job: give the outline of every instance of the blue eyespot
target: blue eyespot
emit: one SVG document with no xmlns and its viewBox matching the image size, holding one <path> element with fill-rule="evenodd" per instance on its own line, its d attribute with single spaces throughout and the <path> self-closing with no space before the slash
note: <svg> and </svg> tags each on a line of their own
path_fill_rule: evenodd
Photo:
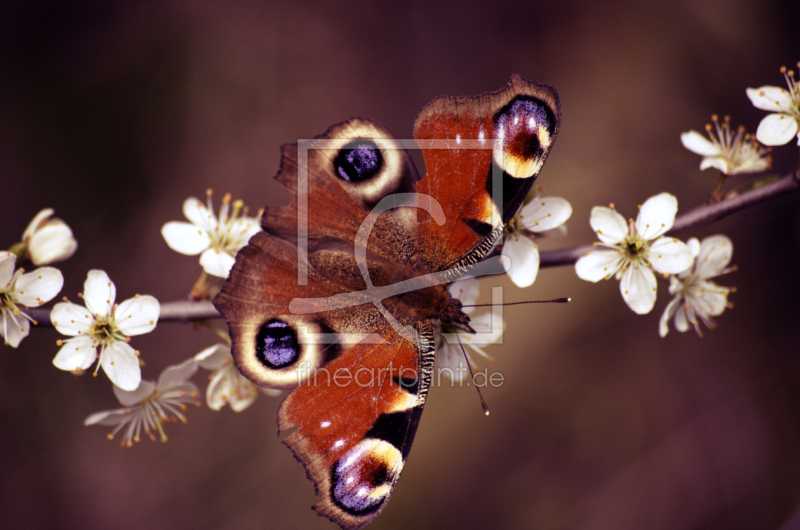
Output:
<svg viewBox="0 0 800 530">
<path fill-rule="evenodd" d="M 339 152 L 334 160 L 334 165 L 337 175 L 342 179 L 348 182 L 356 183 L 368 180 L 374 177 L 381 169 L 383 165 L 383 158 L 379 149 L 375 143 L 369 140 L 355 140 L 345 145 Z"/>
<path fill-rule="evenodd" d="M 262 325 L 256 338 L 256 355 L 260 362 L 269 368 L 278 369 L 291 365 L 298 360 L 300 352 L 300 345 L 295 330 L 286 322 L 274 319 Z"/>
</svg>

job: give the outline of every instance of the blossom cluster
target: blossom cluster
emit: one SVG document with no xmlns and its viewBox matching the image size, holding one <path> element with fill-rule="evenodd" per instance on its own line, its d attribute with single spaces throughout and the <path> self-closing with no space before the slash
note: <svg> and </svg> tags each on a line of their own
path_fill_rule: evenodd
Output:
<svg viewBox="0 0 800 530">
<path fill-rule="evenodd" d="M 601 250 L 589 252 L 576 262 L 576 272 L 580 278 L 593 282 L 614 277 L 619 281 L 623 299 L 634 312 L 644 315 L 652 310 L 656 301 L 657 283 L 656 272 L 669 279 L 669 292 L 674 296 L 663 312 L 659 325 L 659 333 L 663 338 L 668 332 L 668 321 L 674 318 L 675 328 L 684 332 L 692 326 L 701 337 L 700 321 L 711 330 L 715 325 L 713 318 L 731 306 L 726 297 L 736 289 L 718 285 L 712 279 L 736 269 L 729 266 L 734 245 L 727 236 L 717 235 L 706 238 L 701 242 L 692 237 L 687 244 L 666 235 L 672 228 L 677 210 L 677 199 L 667 192 L 650 198 L 641 206 L 636 221 L 624 219 L 613 207 L 596 207 L 592 210 L 590 224 L 600 240 Z M 781 70 L 789 89 L 772 86 L 746 89 L 746 94 L 756 108 L 772 112 L 760 122 L 755 136 L 746 133 L 742 125 L 733 132 L 728 115 L 721 122 L 715 114 L 706 128 L 708 139 L 694 130 L 681 134 L 681 143 L 690 151 L 703 156 L 700 169 L 716 168 L 722 173 L 710 201 L 722 200 L 721 189 L 726 177 L 732 175 L 763 172 L 772 166 L 768 146 L 784 145 L 796 136 L 800 146 L 800 86 L 794 72 L 782 66 Z"/>
<path fill-rule="evenodd" d="M 589 252 L 575 263 L 576 273 L 583 280 L 595 282 L 613 277 L 620 281 L 620 289 L 624 302 L 637 314 L 648 314 L 655 305 L 657 290 L 657 273 L 670 278 L 669 292 L 677 295 L 666 308 L 659 327 L 662 338 L 667 334 L 667 320 L 674 314 L 676 329 L 686 331 L 690 322 L 701 336 L 697 322 L 697 316 L 709 327 L 714 327 L 711 317 L 721 314 L 727 306 L 727 295 L 732 289 L 717 286 L 707 280 L 725 273 L 732 254 L 733 245 L 726 236 L 713 236 L 700 243 L 694 238 L 687 244 L 675 238 L 664 235 L 673 227 L 678 205 L 676 197 L 667 193 L 662 193 L 648 199 L 640 208 L 636 221 L 624 219 L 613 207 L 596 207 L 592 210 L 590 224 L 598 236 L 602 249 Z"/>
<path fill-rule="evenodd" d="M 236 412 L 243 411 L 253 403 L 259 393 L 259 388 L 263 393 L 273 396 L 280 395 L 282 391 L 271 389 L 262 389 L 242 376 L 235 366 L 228 346 L 217 344 L 206 349 L 178 365 L 168 367 L 161 374 L 157 382 L 143 381 L 133 390 L 123 390 L 118 386 L 114 386 L 114 393 L 123 407 L 95 413 L 86 418 L 83 424 L 115 426 L 107 438 L 112 439 L 124 429 L 120 445 L 130 447 L 144 435 L 155 442 L 157 432 L 161 441 L 168 441 L 162 425 L 167 422 L 187 422 L 185 414 L 188 404 L 200 405 L 198 388 L 189 380 L 200 367 L 211 371 L 205 401 L 211 410 L 219 410 L 227 404 Z"/>
</svg>

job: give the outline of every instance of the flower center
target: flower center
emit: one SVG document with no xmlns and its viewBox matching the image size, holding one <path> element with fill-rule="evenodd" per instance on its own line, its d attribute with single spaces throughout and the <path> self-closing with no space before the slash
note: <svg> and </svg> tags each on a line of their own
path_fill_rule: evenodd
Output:
<svg viewBox="0 0 800 530">
<path fill-rule="evenodd" d="M 94 336 L 96 340 L 103 344 L 107 344 L 118 341 L 125 341 L 127 337 L 118 330 L 114 322 L 108 317 L 99 317 L 95 322 L 90 331 L 90 334 Z"/>
<path fill-rule="evenodd" d="M 239 240 L 242 234 L 235 231 L 237 222 L 241 223 L 239 214 L 243 214 L 243 201 L 239 200 L 234 201 L 232 208 L 229 207 L 230 195 L 226 195 L 221 209 L 217 227 L 210 233 L 213 243 L 213 247 L 219 250 L 230 251 L 237 251 L 241 245 Z M 209 202 L 209 209 L 211 212 L 211 205 Z"/>
<path fill-rule="evenodd" d="M 649 243 L 637 234 L 633 234 L 627 237 L 626 237 L 624 250 L 627 256 L 631 261 L 646 261 L 649 249 Z"/>
<path fill-rule="evenodd" d="M 5 292 L 0 292 L 0 308 L 8 308 L 13 311 L 15 308 L 15 304 L 11 300 L 9 293 Z"/>
<path fill-rule="evenodd" d="M 506 228 L 506 232 L 510 235 L 513 234 L 516 230 L 516 225 L 517 219 L 518 218 L 514 217 L 509 222 Z"/>
</svg>

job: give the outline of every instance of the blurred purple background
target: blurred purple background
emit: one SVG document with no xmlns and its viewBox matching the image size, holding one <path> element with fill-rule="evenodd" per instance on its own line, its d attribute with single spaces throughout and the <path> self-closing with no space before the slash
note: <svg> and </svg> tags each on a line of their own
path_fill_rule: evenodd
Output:
<svg viewBox="0 0 800 530">
<path fill-rule="evenodd" d="M 562 131 L 538 182 L 551 194 L 569 198 L 574 208 L 567 239 L 540 242 L 542 250 L 593 242 L 588 222 L 590 207 L 614 202 L 622 215 L 635 216 L 637 204 L 663 190 L 677 195 L 682 212 L 704 202 L 717 175 L 699 170 L 700 157 L 681 148 L 679 133 L 702 128 L 714 112 L 754 130 L 765 113 L 750 106 L 744 88 L 785 84 L 777 69 L 800 61 L 800 3 L 745 0 L 654 2 L 392 2 L 360 4 L 179 0 L 123 2 L 22 1 L 4 7 L 0 23 L 0 247 L 14 243 L 37 210 L 50 206 L 71 225 L 79 242 L 78 254 L 62 265 L 66 293 L 75 302 L 89 268 L 104 268 L 117 285 L 119 301 L 141 292 L 165 301 L 183 299 L 200 271 L 196 258 L 172 253 L 159 234 L 161 224 L 182 219 L 181 202 L 210 188 L 244 198 L 251 208 L 284 203 L 289 195 L 271 180 L 279 165 L 279 145 L 319 134 L 332 124 L 357 115 L 378 120 L 408 138 L 418 109 L 438 95 L 473 95 L 503 87 L 512 73 L 557 87 L 563 103 Z M 653 313 L 638 317 L 623 304 L 616 281 L 591 284 L 579 280 L 571 267 L 543 270 L 533 288 L 522 291 L 503 281 L 506 302 L 571 296 L 570 305 L 509 307 L 505 340 L 481 366 L 505 374 L 505 385 L 484 391 L 492 414 L 483 418 L 473 389 L 433 387 L 408 465 L 387 510 L 370 528 L 717 529 L 781 528 L 800 505 L 800 195 L 795 193 L 680 237 L 728 234 L 739 270 L 719 281 L 739 288 L 717 328 L 700 339 L 692 332 L 658 337 L 658 319 L 669 297 L 663 284 Z M 274 434 L 277 399 L 263 396 L 244 413 L 190 409 L 188 425 L 167 425 L 169 444 L 142 442 L 127 450 L 105 439 L 108 429 L 81 425 L 90 413 L 118 406 L 106 376 L 76 378 L 52 367 L 58 333 L 37 329 L 17 350 L 0 346 L 0 511 L 3 528 L 233 529 L 337 528 L 308 509 L 316 499 L 301 467 Z M 187 325 L 165 324 L 132 342 L 146 361 L 146 380 L 215 342 L 210 334 Z M 773 151 L 775 172 L 787 173 L 798 159 L 792 143 Z"/>
</svg>

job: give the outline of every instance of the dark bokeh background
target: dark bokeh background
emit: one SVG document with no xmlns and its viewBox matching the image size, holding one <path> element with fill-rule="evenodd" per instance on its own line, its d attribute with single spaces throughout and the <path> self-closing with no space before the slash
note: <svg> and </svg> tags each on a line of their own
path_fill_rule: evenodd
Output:
<svg viewBox="0 0 800 530">
<path fill-rule="evenodd" d="M 356 115 L 376 119 L 408 138 L 417 110 L 437 95 L 474 95 L 503 87 L 512 73 L 557 87 L 563 102 L 562 131 L 538 182 L 575 206 L 567 239 L 541 243 L 543 249 L 591 242 L 588 215 L 593 205 L 615 202 L 620 212 L 632 216 L 638 203 L 663 190 L 677 195 L 682 212 L 704 201 L 717 176 L 697 170 L 701 158 L 681 148 L 679 133 L 701 127 L 717 112 L 754 130 L 764 113 L 750 106 L 744 88 L 783 83 L 777 68 L 800 61 L 800 3 L 745 0 L 650 2 L 395 2 L 360 4 L 231 1 L 141 0 L 126 2 L 23 1 L 3 8 L 0 31 L 0 247 L 12 244 L 38 209 L 50 206 L 73 227 L 80 246 L 74 258 L 63 264 L 65 291 L 74 301 L 90 268 L 106 269 L 123 298 L 146 292 L 164 301 L 183 299 L 200 271 L 196 260 L 170 251 L 158 232 L 164 222 L 181 219 L 181 201 L 210 187 L 245 199 L 252 208 L 284 202 L 289 196 L 271 180 L 279 164 L 279 144 L 317 135 L 330 125 Z M 506 384 L 484 392 L 493 414 L 483 418 L 473 389 L 433 387 L 409 462 L 390 505 L 371 528 L 714 529 L 781 528 L 800 505 L 800 324 L 798 264 L 800 260 L 800 194 L 773 201 L 682 237 L 724 233 L 733 238 L 738 271 L 720 282 L 740 287 L 715 332 L 657 335 L 657 323 L 668 297 L 663 285 L 654 312 L 639 317 L 625 307 L 614 281 L 594 285 L 579 280 L 571 267 L 545 270 L 526 292 L 505 283 L 505 301 L 572 296 L 572 305 L 508 307 L 505 344 L 493 348 L 490 369 L 504 373 Z M 263 396 L 246 412 L 191 410 L 188 425 L 168 425 L 169 444 L 143 442 L 128 450 L 106 440 L 106 428 L 81 425 L 87 414 L 118 406 L 106 376 L 76 378 L 51 366 L 57 333 L 44 329 L 27 338 L 18 350 L 0 346 L 0 511 L 3 528 L 170 529 L 336 528 L 309 510 L 316 497 L 301 468 L 275 435 L 276 399 Z M 147 380 L 213 342 L 211 335 L 187 325 L 165 324 L 133 343 L 145 356 Z M 796 163 L 797 149 L 792 144 L 774 151 L 775 170 L 785 173 Z"/>
</svg>

